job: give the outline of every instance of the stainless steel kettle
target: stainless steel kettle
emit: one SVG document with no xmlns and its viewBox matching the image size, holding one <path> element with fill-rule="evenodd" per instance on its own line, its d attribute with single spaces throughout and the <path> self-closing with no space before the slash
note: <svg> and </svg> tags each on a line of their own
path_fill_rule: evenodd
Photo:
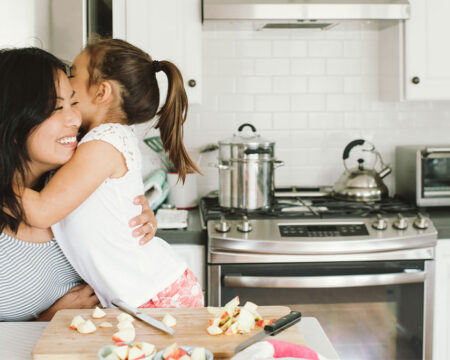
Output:
<svg viewBox="0 0 450 360">
<path fill-rule="evenodd" d="M 388 190 L 382 179 L 391 173 L 392 169 L 385 165 L 379 152 L 375 150 L 374 145 L 367 141 L 362 139 L 351 141 L 345 148 L 343 154 L 343 158 L 344 166 L 346 170 L 336 183 L 333 189 L 333 193 L 334 197 L 343 200 L 365 202 L 374 201 L 378 201 L 388 196 Z M 349 170 L 346 163 L 352 149 L 357 146 L 362 146 L 366 144 L 369 145 L 369 149 L 363 149 L 363 151 L 371 152 L 376 157 L 372 167 L 366 168 L 364 159 L 358 159 L 358 166 Z M 381 171 L 375 171 L 376 163 L 380 161 Z"/>
</svg>

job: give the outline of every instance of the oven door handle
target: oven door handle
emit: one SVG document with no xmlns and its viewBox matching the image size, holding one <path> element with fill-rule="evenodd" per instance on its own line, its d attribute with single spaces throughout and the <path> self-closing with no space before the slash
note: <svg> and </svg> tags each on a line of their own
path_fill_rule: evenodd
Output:
<svg viewBox="0 0 450 360">
<path fill-rule="evenodd" d="M 353 287 L 376 286 L 415 283 L 420 283 L 425 281 L 426 275 L 425 271 L 408 270 L 408 271 L 401 273 L 391 273 L 359 275 L 325 276 L 302 276 L 298 277 L 292 276 L 281 277 L 263 276 L 239 276 L 227 275 L 223 278 L 225 287 L 265 288 L 338 288 Z"/>
</svg>

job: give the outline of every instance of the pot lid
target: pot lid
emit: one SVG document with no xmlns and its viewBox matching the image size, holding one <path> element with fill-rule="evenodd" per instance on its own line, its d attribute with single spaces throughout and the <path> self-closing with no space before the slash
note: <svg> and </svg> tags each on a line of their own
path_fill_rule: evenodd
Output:
<svg viewBox="0 0 450 360">
<path fill-rule="evenodd" d="M 258 148 L 263 147 L 265 148 L 273 146 L 275 142 L 261 137 L 256 131 L 256 129 L 252 124 L 246 123 L 241 125 L 238 129 L 238 133 L 233 135 L 233 137 L 229 138 L 219 141 L 219 145 L 241 145 Z M 250 130 L 244 131 L 247 126 Z"/>
</svg>

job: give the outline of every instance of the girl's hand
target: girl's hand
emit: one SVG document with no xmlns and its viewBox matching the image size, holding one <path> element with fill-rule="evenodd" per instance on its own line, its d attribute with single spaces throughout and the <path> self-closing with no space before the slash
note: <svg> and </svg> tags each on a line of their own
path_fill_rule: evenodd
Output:
<svg viewBox="0 0 450 360">
<path fill-rule="evenodd" d="M 134 204 L 142 206 L 142 213 L 134 218 L 130 220 L 129 224 L 131 228 L 132 227 L 140 226 L 133 231 L 132 236 L 137 237 L 144 235 L 139 242 L 140 245 L 144 245 L 150 241 L 154 236 L 157 230 L 157 221 L 154 215 L 154 213 L 149 204 L 147 199 L 144 195 L 140 195 L 134 199 Z"/>
<path fill-rule="evenodd" d="M 99 300 L 95 294 L 94 290 L 90 286 L 86 284 L 82 284 L 74 287 L 58 300 L 48 309 L 42 313 L 40 315 L 37 320 L 40 321 L 50 321 L 54 315 L 58 310 L 67 309 L 84 309 L 93 308 L 99 305 Z"/>
</svg>

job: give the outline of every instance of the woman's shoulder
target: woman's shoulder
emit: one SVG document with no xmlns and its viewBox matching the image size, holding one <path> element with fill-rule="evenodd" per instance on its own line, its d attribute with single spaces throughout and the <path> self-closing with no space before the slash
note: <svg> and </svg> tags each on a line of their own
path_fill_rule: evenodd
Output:
<svg viewBox="0 0 450 360">
<path fill-rule="evenodd" d="M 87 141 L 91 140 L 100 139 L 98 140 L 114 138 L 135 137 L 134 132 L 130 126 L 118 123 L 104 123 L 92 129 L 86 133 L 80 142 L 80 144 Z"/>
</svg>

